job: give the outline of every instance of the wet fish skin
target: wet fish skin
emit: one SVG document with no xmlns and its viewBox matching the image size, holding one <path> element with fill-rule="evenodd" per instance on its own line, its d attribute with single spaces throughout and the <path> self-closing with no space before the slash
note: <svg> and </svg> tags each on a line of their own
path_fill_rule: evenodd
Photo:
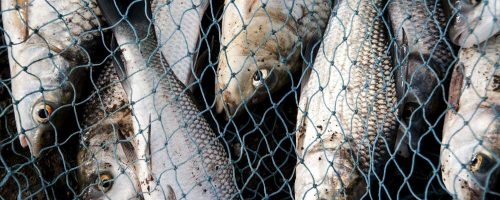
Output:
<svg viewBox="0 0 500 200">
<path fill-rule="evenodd" d="M 135 8 L 134 15 L 127 17 L 134 26 L 132 31 L 124 22 L 114 27 L 113 32 L 120 47 L 127 77 L 126 82 L 130 88 L 126 89 L 133 110 L 135 135 L 134 145 L 139 159 L 136 172 L 138 176 L 145 199 L 181 198 L 194 199 L 212 199 L 216 198 L 227 199 L 236 198 L 237 192 L 234 182 L 232 165 L 220 141 L 194 103 L 190 94 L 161 57 L 153 28 L 148 26 L 149 22 L 146 17 L 136 13 L 144 13 L 144 6 L 140 3 Z M 116 23 L 119 18 L 115 12 L 109 12 L 104 14 L 111 24 Z M 103 0 L 98 2 L 101 7 L 114 8 L 113 2 Z M 142 41 L 139 46 L 135 41 L 134 30 Z"/>
<path fill-rule="evenodd" d="M 497 19 L 500 18 L 500 3 L 495 0 L 491 1 L 469 0 L 459 0 L 453 1 L 455 5 L 450 5 L 449 3 L 445 4 L 451 7 L 450 11 L 453 13 L 453 23 L 450 28 L 449 35 L 451 41 L 457 45 L 467 48 L 479 44 L 497 34 L 500 30 L 500 24 Z"/>
<path fill-rule="evenodd" d="M 138 159 L 130 142 L 133 132 L 133 127 L 131 111 L 128 106 L 128 102 L 127 97 L 116 72 L 113 63 L 109 62 L 104 65 L 95 82 L 95 91 L 85 105 L 83 113 L 83 125 L 86 131 L 82 136 L 82 145 L 78 153 L 79 181 L 83 199 L 140 199 L 140 188 L 138 180 L 133 169 L 133 164 Z M 101 176 L 107 177 L 112 181 L 109 191 L 103 191 L 103 187 L 98 186 L 103 184 Z"/>
<path fill-rule="evenodd" d="M 70 108 L 72 102 L 79 98 L 83 83 L 86 79 L 86 68 L 94 51 L 88 51 L 96 45 L 100 36 L 100 32 L 91 32 L 99 23 L 100 12 L 94 0 L 49 1 L 41 0 L 26 1 L 22 0 L 6 0 L 2 2 L 2 18 L 5 30 L 5 40 L 10 44 L 8 48 L 12 82 L 12 95 L 14 103 L 17 129 L 20 134 L 21 146 L 29 146 L 33 156 L 38 157 L 42 148 L 54 143 L 55 138 L 64 138 L 65 136 L 57 133 L 64 125 L 61 120 L 67 119 L 69 115 L 75 115 Z M 17 4 L 20 9 L 15 10 Z"/>
<path fill-rule="evenodd" d="M 475 48 L 461 49 L 459 53 L 459 62 L 456 66 L 452 76 L 449 99 L 450 109 L 446 114 L 444 126 L 441 153 L 442 175 L 443 181 L 448 191 L 455 198 L 467 200 L 472 199 L 494 199 L 500 196 L 499 184 L 500 168 L 500 120 L 498 116 L 500 109 L 500 75 L 498 68 L 500 61 L 500 34 Z M 490 188 L 488 192 L 483 188 Z"/>
<path fill-rule="evenodd" d="M 178 78 L 184 85 L 189 86 L 192 82 L 192 76 L 194 69 L 194 58 L 198 53 L 198 41 L 200 37 L 200 27 L 203 16 L 209 4 L 209 0 L 196 0 L 192 1 L 178 0 L 154 0 L 152 3 L 153 17 L 155 20 L 155 30 L 159 39 L 160 46 L 161 51 L 167 62 L 171 64 L 170 67 Z"/>
<path fill-rule="evenodd" d="M 224 109 L 231 115 L 238 115 L 247 107 L 261 102 L 290 81 L 291 74 L 301 70 L 303 65 L 301 58 L 301 49 L 315 37 L 321 37 L 329 17 L 331 7 L 328 0 L 308 0 L 302 1 L 286 0 L 254 1 L 240 0 L 233 1 L 226 0 L 222 23 L 222 34 L 216 85 L 216 112 L 221 113 Z"/>
<path fill-rule="evenodd" d="M 335 198 L 358 199 L 365 195 L 367 183 L 365 179 L 369 174 L 378 173 L 385 164 L 394 141 L 396 129 L 396 111 L 393 110 L 397 100 L 394 78 L 391 74 L 392 67 L 390 54 L 388 48 L 389 41 L 386 28 L 379 14 L 384 1 L 344 0 L 339 2 L 332 12 L 323 42 L 320 47 L 314 64 L 310 71 L 310 77 L 302 90 L 297 121 L 297 139 L 298 164 L 296 168 L 295 197 L 299 199 L 330 199 Z"/>
<path fill-rule="evenodd" d="M 417 148 L 418 139 L 433 126 L 437 118 L 444 110 L 443 105 L 445 104 L 443 96 L 445 90 L 444 86 L 441 82 L 445 79 L 445 74 L 453 60 L 453 50 L 445 34 L 446 20 L 441 1 L 429 0 L 425 1 L 421 0 L 414 1 L 408 0 L 392 0 L 389 4 L 389 13 L 392 29 L 392 34 L 397 38 L 397 42 L 395 46 L 395 66 L 397 66 L 398 94 L 400 100 L 399 109 L 401 113 L 400 121 L 403 125 L 398 131 L 398 138 L 404 138 L 414 150 Z M 409 155 L 406 144 L 402 148 L 407 156 Z"/>
</svg>

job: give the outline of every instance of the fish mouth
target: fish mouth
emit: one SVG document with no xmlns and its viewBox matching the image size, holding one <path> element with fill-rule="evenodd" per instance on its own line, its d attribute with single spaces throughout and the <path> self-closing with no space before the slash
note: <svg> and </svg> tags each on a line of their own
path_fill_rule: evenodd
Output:
<svg viewBox="0 0 500 200">
<path fill-rule="evenodd" d="M 493 184 L 492 185 L 489 189 L 489 191 L 486 195 L 486 199 L 500 199 L 500 180 L 499 182 L 498 177 L 500 174 L 500 168 L 498 168 L 496 174 L 493 176 L 491 177 L 494 177 L 492 181 Z"/>
<path fill-rule="evenodd" d="M 218 96 L 216 100 L 216 112 L 220 114 L 224 112 L 225 110 L 226 118 L 235 117 L 241 114 L 241 102 L 235 101 L 231 96 L 230 92 L 225 91 L 224 90 L 223 95 L 216 95 Z"/>
<path fill-rule="evenodd" d="M 40 157 L 41 153 L 47 145 L 48 144 L 53 143 L 54 139 L 53 135 L 53 130 L 51 126 L 47 125 L 43 124 L 45 125 L 41 125 L 33 132 L 35 133 L 27 133 L 25 137 L 19 139 L 23 140 L 25 141 L 21 141 L 22 146 L 24 144 L 23 143 L 29 147 L 31 154 L 35 157 Z"/>
<path fill-rule="evenodd" d="M 469 48 L 476 44 L 479 44 L 491 37 L 495 35 L 500 29 L 499 25 L 492 25 L 488 23 L 484 23 L 485 20 L 472 19 L 469 23 L 465 18 L 463 20 L 461 16 L 457 16 L 454 21 L 451 29 L 450 27 L 449 34 L 450 40 L 455 44 L 461 46 L 465 48 Z"/>
<path fill-rule="evenodd" d="M 473 32 L 470 32 L 469 31 L 469 29 L 467 29 L 467 23 L 463 22 L 459 22 L 458 16 L 455 20 L 453 28 L 450 29 L 449 34 L 450 39 L 454 44 L 458 45 L 463 46 L 466 48 L 467 48 L 473 45 L 471 44 L 466 44 L 465 42 L 465 38 L 471 34 L 473 34 Z M 468 32 L 470 33 L 468 34 L 467 34 Z"/>
<path fill-rule="evenodd" d="M 232 97 L 230 92 L 229 91 L 225 91 L 224 90 L 223 95 L 217 95 L 216 100 L 216 112 L 220 114 L 224 112 L 225 110 L 226 118 L 227 119 L 228 119 L 236 117 L 241 116 L 245 109 L 246 108 L 250 108 L 258 104 L 263 101 L 264 101 L 264 97 L 257 95 L 252 96 L 254 97 L 245 98 L 248 100 L 237 100 L 233 98 Z"/>
<path fill-rule="evenodd" d="M 336 199 L 344 199 L 348 200 L 361 199 L 364 194 L 366 193 L 367 189 L 367 185 L 363 178 L 359 177 L 355 178 L 351 183 L 349 183 L 345 189 L 341 189 L 338 193 L 339 194 L 333 197 Z"/>
<path fill-rule="evenodd" d="M 486 191 L 485 192 L 486 199 L 500 199 L 500 182 L 498 179 L 500 175 L 500 163 L 497 162 L 500 162 L 500 161 L 496 161 L 497 163 L 496 169 L 491 173 L 490 180 L 489 179 L 490 183 L 489 186 L 487 186 L 483 187 L 489 189 Z M 483 188 L 481 188 L 481 191 L 483 191 Z"/>
</svg>

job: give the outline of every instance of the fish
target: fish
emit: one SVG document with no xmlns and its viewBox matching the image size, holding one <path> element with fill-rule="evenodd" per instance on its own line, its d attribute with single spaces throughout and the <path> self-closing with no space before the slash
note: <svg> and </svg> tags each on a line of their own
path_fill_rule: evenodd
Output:
<svg viewBox="0 0 500 200">
<path fill-rule="evenodd" d="M 308 46 L 315 46 L 311 44 L 321 37 L 327 23 L 331 9 L 331 2 L 327 0 L 306 0 L 302 1 L 288 0 L 251 1 L 245 0 L 225 0 L 224 11 L 222 18 L 222 29 L 220 53 L 215 85 L 216 103 L 216 112 L 221 113 L 225 110 L 227 115 L 238 115 L 248 108 L 262 102 L 272 94 L 291 82 L 292 74 L 301 71 L 304 64 L 302 60 L 302 49 L 306 50 Z"/>
<path fill-rule="evenodd" d="M 453 48 L 446 36 L 445 29 L 447 19 L 445 15 L 440 1 L 432 0 L 418 0 L 414 1 L 408 0 L 393 0 L 389 2 L 389 15 L 392 33 L 397 40 L 394 46 L 394 52 L 393 57 L 397 73 L 396 82 L 399 104 L 399 117 L 398 122 L 401 126 L 398 130 L 398 137 L 404 141 L 404 145 L 399 148 L 402 155 L 409 157 L 409 148 L 416 151 L 420 136 L 426 133 L 432 132 L 433 128 L 437 126 L 437 119 L 444 111 L 446 103 L 444 96 L 446 89 L 444 84 L 445 76 L 454 59 L 454 53 Z M 396 145 L 400 144 L 399 140 Z"/>
<path fill-rule="evenodd" d="M 81 141 L 81 146 L 78 153 L 78 174 L 81 193 L 81 198 L 86 199 L 142 199 L 139 181 L 134 170 L 134 163 L 138 160 L 131 142 L 133 135 L 133 127 L 132 116 L 127 97 L 114 66 L 114 62 L 108 61 L 101 69 L 94 84 L 95 91 L 88 100 L 83 109 L 83 124 L 85 132 L 83 133 Z"/>
<path fill-rule="evenodd" d="M 496 35 L 500 30 L 500 24 L 498 20 L 500 17 L 500 4 L 497 0 L 491 1 L 467 0 L 458 0 L 453 3 L 446 3 L 445 5 L 450 7 L 449 11 L 453 20 L 449 32 L 449 37 L 453 43 L 464 48 L 469 48 L 475 45 L 477 45 Z"/>
<path fill-rule="evenodd" d="M 134 139 L 132 143 L 139 159 L 136 165 L 136 171 L 142 190 L 145 199 L 170 199 L 174 198 L 199 199 L 228 199 L 237 198 L 237 192 L 232 164 L 218 136 L 211 128 L 195 103 L 190 93 L 169 67 L 168 63 L 162 58 L 152 23 L 147 19 L 151 19 L 150 1 L 121 1 L 97 0 L 100 8 L 107 11 L 104 15 L 111 27 L 120 51 L 121 63 L 119 70 L 124 72 L 124 87 L 129 99 L 133 115 Z M 119 13 L 134 13 L 128 16 L 125 22 Z"/>
<path fill-rule="evenodd" d="M 500 109 L 500 72 L 498 68 L 500 61 L 500 35 L 496 35 L 478 47 L 466 48 L 461 49 L 458 55 L 459 61 L 455 66 L 452 75 L 448 100 L 449 109 L 445 117 L 440 158 L 442 179 L 446 188 L 453 198 L 466 200 L 473 199 L 500 199 L 500 179 L 500 121 L 499 117 Z"/>
<path fill-rule="evenodd" d="M 382 0 L 367 1 L 361 0 L 340 0 L 332 11 L 324 37 L 312 66 L 307 68 L 308 77 L 301 91 L 297 118 L 296 135 L 297 164 L 296 168 L 295 199 L 359 199 L 367 194 L 370 177 L 382 171 L 388 159 L 395 140 L 397 125 L 397 111 L 396 107 L 397 97 L 389 44 L 388 28 L 380 14 L 385 4 Z"/>
<path fill-rule="evenodd" d="M 204 14 L 209 4 L 209 0 L 196 0 L 192 1 L 174 0 L 154 0 L 151 5 L 153 12 L 153 17 L 155 20 L 155 29 L 160 45 L 161 43 L 160 49 L 167 62 L 171 64 L 170 67 L 178 78 L 184 85 L 189 86 L 192 82 L 197 81 L 193 78 L 194 70 L 194 62 L 195 58 L 198 54 L 197 50 L 199 47 L 198 41 L 201 36 L 200 33 L 201 22 Z"/>
<path fill-rule="evenodd" d="M 72 105 L 80 98 L 84 83 L 87 79 L 88 68 L 96 52 L 92 50 L 99 44 L 101 34 L 96 28 L 101 22 L 100 17 L 101 13 L 94 0 L 71 0 L 67 1 L 45 0 L 3 0 L 2 5 L 2 16 L 5 40 L 8 45 L 9 62 L 12 81 L 12 99 L 14 107 L 16 123 L 20 141 L 23 147 L 29 146 L 31 153 L 34 157 L 39 157 L 42 148 L 55 145 L 54 140 L 68 137 L 57 133 L 63 131 L 65 125 L 69 122 L 64 120 L 77 114 L 73 112 Z"/>
</svg>

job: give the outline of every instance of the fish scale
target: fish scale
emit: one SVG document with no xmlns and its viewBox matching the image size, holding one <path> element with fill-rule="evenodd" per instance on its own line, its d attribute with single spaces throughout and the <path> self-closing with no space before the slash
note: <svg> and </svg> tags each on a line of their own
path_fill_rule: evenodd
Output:
<svg viewBox="0 0 500 200">
<path fill-rule="evenodd" d="M 83 112 L 83 117 L 85 126 L 89 126 L 96 123 L 111 114 L 118 111 L 119 107 L 130 112 L 130 110 L 124 106 L 128 104 L 128 100 L 124 90 L 120 82 L 118 75 L 112 65 L 110 60 L 103 65 L 111 65 L 111 67 L 103 67 L 102 71 L 98 72 L 99 74 L 94 82 L 96 91 L 97 91 L 87 104 Z"/>
<path fill-rule="evenodd" d="M 358 151 L 361 161 L 361 169 L 367 172 L 371 164 L 378 166 L 380 161 L 387 152 L 387 148 L 386 144 L 391 142 L 391 135 L 378 136 L 378 132 L 381 131 L 387 134 L 391 134 L 395 128 L 395 121 L 394 116 L 387 116 L 385 115 L 391 107 L 389 106 L 395 104 L 395 87 L 390 87 L 390 85 L 394 86 L 394 82 L 390 79 L 391 73 L 390 57 L 386 54 L 388 46 L 384 39 L 386 37 L 384 29 L 379 20 L 375 20 L 372 32 L 367 32 L 359 31 L 358 38 L 362 38 L 366 34 L 374 40 L 374 43 L 364 46 L 360 54 L 359 60 L 367 60 L 368 62 L 360 66 L 353 66 L 354 75 L 353 84 L 347 88 L 348 104 L 355 107 L 354 112 L 346 115 L 348 116 L 355 116 L 352 129 L 351 129 L 355 144 L 359 144 Z M 366 13 L 366 18 L 375 18 L 377 12 L 373 9 L 369 9 L 373 12 Z M 373 160 L 370 156 L 370 150 L 375 153 Z M 349 124 L 350 117 L 348 117 L 344 123 Z M 365 89 L 364 85 L 374 86 Z M 376 149 L 367 148 L 374 146 Z M 367 141 L 371 145 L 365 145 Z M 363 97 L 359 99 L 359 94 Z M 370 77 L 368 80 L 364 77 Z M 355 141 L 363 141 L 360 143 Z M 384 95 L 379 93 L 386 93 Z M 378 145 L 373 144 L 378 143 Z"/>
<path fill-rule="evenodd" d="M 153 14 L 155 21 L 155 29 L 158 36 L 161 46 L 160 48 L 166 61 L 171 65 L 171 67 L 178 79 L 186 85 L 190 85 L 191 74 L 193 70 L 193 63 L 194 57 L 197 53 L 197 42 L 200 37 L 200 29 L 201 23 L 205 10 L 208 8 L 209 2 L 208 0 L 196 0 L 192 1 L 178 0 L 153 0 L 152 5 Z"/>
<path fill-rule="evenodd" d="M 299 163 L 296 168 L 297 173 L 295 187 L 296 192 L 295 197 L 302 199 L 360 198 L 365 193 L 367 184 L 363 174 L 378 172 L 389 156 L 389 149 L 395 138 L 396 120 L 393 108 L 397 100 L 394 80 L 391 72 L 392 68 L 388 47 L 388 38 L 385 24 L 382 21 L 380 11 L 383 1 L 371 1 L 345 0 L 339 2 L 337 6 L 333 11 L 315 62 L 310 71 L 310 76 L 302 91 L 299 106 L 297 142 L 298 159 Z"/>
<path fill-rule="evenodd" d="M 155 106 L 149 109 L 158 111 L 160 108 L 164 114 L 157 116 L 161 123 L 155 123 L 154 117 L 150 129 L 156 129 L 155 125 L 162 126 L 163 133 L 173 141 L 168 141 L 167 148 L 174 146 L 175 155 L 169 155 L 170 159 L 176 159 L 183 162 L 193 162 L 192 166 L 186 167 L 188 171 L 196 171 L 211 174 L 211 183 L 206 183 L 206 177 L 193 174 L 195 181 L 186 187 L 192 187 L 199 184 L 201 193 L 206 195 L 209 190 L 212 197 L 216 197 L 223 199 L 228 199 L 233 198 L 236 191 L 232 179 L 232 168 L 224 148 L 207 122 L 199 113 L 199 111 L 192 99 L 190 93 L 186 91 L 185 86 L 181 83 L 170 69 L 164 70 L 157 47 L 156 40 L 149 38 L 146 42 L 141 44 L 141 49 L 142 55 L 154 55 L 149 64 L 151 70 L 148 77 L 154 77 L 158 81 L 153 96 Z M 172 177 L 168 175 L 170 167 L 165 167 L 161 169 L 153 169 L 153 173 L 159 174 L 163 173 L 160 182 L 165 184 L 173 182 L 168 178 L 179 178 L 176 176 Z M 163 157 L 160 151 L 165 146 L 159 146 L 152 143 L 152 156 L 153 168 L 155 162 L 165 162 L 159 159 Z M 196 193 L 194 194 L 186 194 L 187 198 L 201 198 L 200 194 Z M 176 186 L 172 186 L 177 197 L 181 194 Z M 186 150 L 179 151 L 178 147 L 189 148 Z M 174 163 L 166 163 L 173 165 L 172 168 L 176 168 Z M 210 191 L 213 189 L 211 184 L 215 187 L 215 191 Z M 194 153 L 195 158 L 189 158 Z M 200 159 L 202 164 L 198 163 Z M 150 137 L 154 138 L 154 134 Z"/>
<path fill-rule="evenodd" d="M 425 1 L 420 0 L 416 1 L 398 0 L 394 0 L 389 7 L 391 15 L 391 19 L 393 22 L 393 26 L 404 26 L 408 39 L 408 45 L 411 49 L 408 51 L 422 54 L 427 59 L 433 59 L 433 61 L 438 63 L 438 69 L 444 72 L 452 59 L 452 54 L 446 43 L 448 41 L 443 28 L 446 26 L 446 18 L 440 1 L 431 0 Z M 402 34 L 399 29 L 394 34 Z M 406 19 L 409 21 L 402 22 Z M 409 22 L 413 22 L 410 25 Z M 394 30 L 397 27 L 393 27 Z"/>
</svg>

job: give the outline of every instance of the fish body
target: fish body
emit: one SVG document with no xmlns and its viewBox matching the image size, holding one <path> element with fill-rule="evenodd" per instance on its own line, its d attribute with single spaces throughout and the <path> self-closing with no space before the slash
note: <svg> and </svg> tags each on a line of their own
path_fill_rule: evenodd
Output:
<svg viewBox="0 0 500 200">
<path fill-rule="evenodd" d="M 481 43 L 495 35 L 500 31 L 500 24 L 498 20 L 500 17 L 500 1 L 495 0 L 489 1 L 467 0 L 459 0 L 453 1 L 454 5 L 447 4 L 451 7 L 450 11 L 452 15 L 453 19 L 452 25 L 450 27 L 449 36 L 452 42 L 465 48 L 468 48 Z"/>
<path fill-rule="evenodd" d="M 194 103 L 190 93 L 179 80 L 161 57 L 153 28 L 149 24 L 148 17 L 144 15 L 145 7 L 148 12 L 148 6 L 144 6 L 141 2 L 135 2 L 132 7 L 134 15 L 128 17 L 134 27 L 129 27 L 126 22 L 116 25 L 113 31 L 120 48 L 127 78 L 126 82 L 129 87 L 126 91 L 129 97 L 134 117 L 135 143 L 137 155 L 140 160 L 137 164 L 137 173 L 145 199 L 174 199 L 178 198 L 195 199 L 227 199 L 236 198 L 237 192 L 234 182 L 232 165 L 222 144 Z M 108 13 L 104 14 L 111 24 L 118 22 L 120 18 L 112 1 L 98 1 L 102 9 L 107 6 Z M 134 32 L 142 42 L 138 45 Z M 120 9 L 127 8 L 125 4 Z"/>
<path fill-rule="evenodd" d="M 441 105 L 445 105 L 443 96 L 445 92 L 443 83 L 444 77 L 453 59 L 453 51 L 449 42 L 444 34 L 446 23 L 446 18 L 440 1 L 430 0 L 418 0 L 414 1 L 408 0 L 394 0 L 389 2 L 389 13 L 393 34 L 397 39 L 394 51 L 396 52 L 394 57 L 397 74 L 397 88 L 400 101 L 399 108 L 402 127 L 399 128 L 398 136 L 411 145 L 412 149 L 416 149 L 420 135 L 433 130 L 429 127 L 435 127 L 437 118 L 444 110 Z M 408 156 L 408 149 L 402 152 Z M 401 149 L 407 149 L 406 143 Z"/>
<path fill-rule="evenodd" d="M 71 0 L 67 1 L 45 0 L 26 1 L 22 0 L 6 0 L 2 2 L 2 16 L 5 32 L 4 36 L 8 45 L 10 69 L 12 78 L 12 97 L 14 104 L 16 122 L 22 146 L 29 146 L 32 153 L 35 157 L 39 155 L 42 148 L 48 146 L 55 138 L 64 138 L 63 134 L 58 136 L 57 132 L 63 125 L 63 120 L 76 113 L 71 113 L 71 104 L 79 98 L 83 83 L 87 79 L 85 66 L 89 64 L 94 51 L 88 51 L 97 45 L 100 32 L 92 31 L 99 23 L 100 12 L 94 0 Z"/>
<path fill-rule="evenodd" d="M 160 45 L 161 52 L 180 81 L 187 86 L 191 84 L 192 76 L 194 69 L 194 56 L 197 55 L 198 41 L 200 37 L 200 27 L 203 16 L 209 4 L 209 0 L 196 0 L 192 1 L 178 0 L 169 1 L 165 0 L 156 0 L 152 2 L 153 17 L 155 20 L 155 29 Z"/>
<path fill-rule="evenodd" d="M 442 178 L 447 189 L 454 198 L 467 200 L 472 199 L 496 199 L 500 197 L 499 183 L 500 169 L 500 121 L 499 117 L 500 107 L 500 72 L 498 68 L 500 61 L 500 34 L 475 48 L 461 49 L 459 53 L 459 62 L 455 67 L 452 77 L 449 96 L 450 110 L 446 113 L 441 150 Z"/>
<path fill-rule="evenodd" d="M 134 132 L 131 111 L 128 106 L 128 99 L 118 77 L 115 67 L 110 61 L 103 68 L 96 79 L 95 86 L 96 91 L 85 105 L 83 117 L 83 124 L 86 130 L 82 138 L 82 145 L 78 153 L 79 181 L 83 199 L 140 199 L 140 186 L 133 167 L 137 159 L 133 147 L 130 142 Z"/>
<path fill-rule="evenodd" d="M 245 0 L 226 0 L 222 23 L 221 49 L 219 59 L 216 84 L 216 109 L 219 113 L 226 109 L 229 114 L 239 114 L 248 105 L 252 105 L 261 102 L 271 94 L 290 82 L 293 72 L 301 71 L 303 64 L 300 50 L 305 47 L 308 42 L 321 37 L 329 17 L 331 7 L 328 0 L 307 0 L 303 1 L 285 0 L 253 1 Z"/>
<path fill-rule="evenodd" d="M 310 76 L 302 91 L 299 105 L 296 140 L 298 156 L 298 164 L 296 168 L 295 197 L 299 199 L 330 199 L 335 198 L 358 199 L 365 195 L 368 177 L 378 172 L 384 166 L 395 138 L 396 118 L 394 108 L 397 99 L 394 79 L 391 74 L 392 66 L 388 49 L 388 43 L 387 29 L 379 13 L 382 6 L 382 0 L 371 1 L 357 0 L 341 0 L 333 11 L 322 43 L 319 49 L 313 66 L 310 70 Z"/>
</svg>

